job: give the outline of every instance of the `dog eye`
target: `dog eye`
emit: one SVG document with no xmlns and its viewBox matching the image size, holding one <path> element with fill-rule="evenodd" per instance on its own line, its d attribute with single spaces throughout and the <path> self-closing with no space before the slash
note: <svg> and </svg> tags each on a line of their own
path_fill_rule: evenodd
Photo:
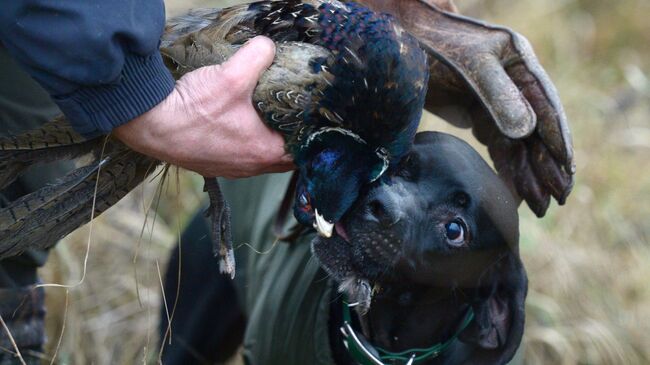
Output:
<svg viewBox="0 0 650 365">
<path fill-rule="evenodd" d="M 465 227 L 463 222 L 459 219 L 455 219 L 445 224 L 445 234 L 447 239 L 450 244 L 454 246 L 458 246 L 462 245 L 465 241 Z"/>
</svg>

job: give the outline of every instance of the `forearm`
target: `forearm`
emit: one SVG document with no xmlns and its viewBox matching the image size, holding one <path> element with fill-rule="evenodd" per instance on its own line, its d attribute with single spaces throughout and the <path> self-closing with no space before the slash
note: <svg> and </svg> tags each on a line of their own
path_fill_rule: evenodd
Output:
<svg viewBox="0 0 650 365">
<path fill-rule="evenodd" d="M 159 0 L 117 0 L 108 2 L 92 0 L 81 1 L 63 0 L 54 2 L 45 0 L 14 0 L 0 3 L 0 39 L 12 55 L 49 93 L 78 131 L 87 136 L 107 133 L 115 127 L 135 118 L 159 103 L 173 90 L 174 80 L 162 62 L 158 50 L 158 44 L 165 23 L 163 2 Z"/>
</svg>

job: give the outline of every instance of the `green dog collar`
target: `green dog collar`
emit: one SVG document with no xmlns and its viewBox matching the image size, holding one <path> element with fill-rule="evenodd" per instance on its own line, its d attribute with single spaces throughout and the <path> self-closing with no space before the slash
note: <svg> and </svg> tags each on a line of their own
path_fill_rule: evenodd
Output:
<svg viewBox="0 0 650 365">
<path fill-rule="evenodd" d="M 353 360 L 360 365 L 394 365 L 398 364 L 413 365 L 420 363 L 426 360 L 435 358 L 448 349 L 453 342 L 457 339 L 459 335 L 471 322 L 474 318 L 473 308 L 469 307 L 463 320 L 462 324 L 453 336 L 446 341 L 439 343 L 427 348 L 416 348 L 410 349 L 400 352 L 393 352 L 371 345 L 363 335 L 356 332 L 351 325 L 351 317 L 350 306 L 344 299 L 343 304 L 343 326 L 340 328 L 343 335 L 343 342 Z"/>
</svg>

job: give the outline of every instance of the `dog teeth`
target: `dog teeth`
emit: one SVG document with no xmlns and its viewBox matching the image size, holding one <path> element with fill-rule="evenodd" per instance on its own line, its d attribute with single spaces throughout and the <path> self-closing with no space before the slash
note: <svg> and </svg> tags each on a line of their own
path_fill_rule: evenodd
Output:
<svg viewBox="0 0 650 365">
<path fill-rule="evenodd" d="M 328 221 L 321 215 L 319 213 L 317 209 L 315 209 L 315 216 L 314 227 L 318 232 L 322 236 L 329 239 L 332 235 L 334 227 L 334 224 Z"/>
<path fill-rule="evenodd" d="M 356 296 L 358 304 L 356 307 L 357 312 L 361 315 L 365 315 L 369 310 L 372 298 L 372 290 L 369 281 L 362 279 L 358 281 Z"/>
<path fill-rule="evenodd" d="M 373 293 L 373 289 L 368 280 L 356 278 L 354 275 L 346 279 L 340 284 L 339 291 L 347 293 L 350 307 L 354 307 L 359 315 L 365 315 L 369 310 Z"/>
</svg>

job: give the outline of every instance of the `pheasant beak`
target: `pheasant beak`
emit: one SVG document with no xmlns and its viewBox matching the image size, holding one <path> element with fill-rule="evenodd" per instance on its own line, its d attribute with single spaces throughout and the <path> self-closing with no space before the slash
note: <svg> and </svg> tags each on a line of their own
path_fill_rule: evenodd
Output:
<svg viewBox="0 0 650 365">
<path fill-rule="evenodd" d="M 334 224 L 329 222 L 321 215 L 319 213 L 317 209 L 315 209 L 315 220 L 313 225 L 320 235 L 327 238 L 331 237 L 333 232 Z"/>
</svg>

